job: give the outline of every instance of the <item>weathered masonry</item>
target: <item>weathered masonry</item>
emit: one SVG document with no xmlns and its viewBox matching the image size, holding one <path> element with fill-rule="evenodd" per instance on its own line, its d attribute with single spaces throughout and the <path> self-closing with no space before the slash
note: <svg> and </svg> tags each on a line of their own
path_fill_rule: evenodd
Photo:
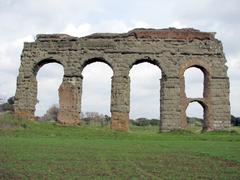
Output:
<svg viewBox="0 0 240 180">
<path fill-rule="evenodd" d="M 35 42 L 25 42 L 21 57 L 21 64 L 17 81 L 17 85 L 15 105 L 15 114 L 21 118 L 34 119 L 35 106 L 37 102 L 37 86 L 36 75 L 39 69 L 45 64 L 54 62 L 62 65 L 64 69 L 64 76 L 62 84 L 59 88 L 60 110 L 58 121 L 62 123 L 71 124 L 80 122 L 82 84 L 83 78 L 81 74 L 85 66 L 91 63 L 99 61 L 105 63 L 111 67 L 113 71 L 111 97 L 112 128 L 120 130 L 127 131 L 128 127 L 130 103 L 130 83 L 129 72 L 133 65 L 144 62 L 148 62 L 157 66 L 161 69 L 162 74 L 160 96 L 160 113 L 161 121 L 160 130 L 165 131 L 185 128 L 187 124 L 186 109 L 191 102 L 197 102 L 202 105 L 204 112 L 204 119 L 203 130 L 209 130 L 222 129 L 230 126 L 229 80 L 227 76 L 227 68 L 225 65 L 226 61 L 221 42 L 215 38 L 214 33 L 201 32 L 194 29 L 178 29 L 171 28 L 167 29 L 136 29 L 123 34 L 109 34 L 111 33 L 95 34 L 80 38 L 70 36 L 63 34 L 37 35 Z M 204 91 L 202 97 L 194 98 L 188 98 L 185 93 L 184 72 L 191 67 L 195 67 L 200 69 L 204 75 Z"/>
</svg>

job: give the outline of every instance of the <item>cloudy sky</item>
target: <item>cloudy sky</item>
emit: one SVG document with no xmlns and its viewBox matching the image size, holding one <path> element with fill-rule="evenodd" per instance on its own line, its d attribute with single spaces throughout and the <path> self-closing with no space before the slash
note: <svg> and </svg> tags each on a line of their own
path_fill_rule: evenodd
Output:
<svg viewBox="0 0 240 180">
<path fill-rule="evenodd" d="M 204 31 L 217 32 L 216 37 L 222 41 L 227 60 L 228 70 L 228 74 L 230 78 L 231 93 L 230 97 L 232 114 L 236 116 L 240 116 L 239 106 L 240 94 L 240 1 L 236 0 L 180 0 L 170 0 L 166 1 L 158 0 L 123 0 L 119 1 L 103 0 L 23 0 L 0 0 L 0 96 L 7 98 L 14 95 L 16 87 L 16 79 L 20 62 L 20 56 L 24 41 L 33 41 L 36 34 L 43 33 L 67 33 L 74 36 L 84 36 L 96 32 L 126 32 L 137 27 L 145 27 L 160 28 L 175 27 L 179 28 L 192 27 Z M 133 67 L 130 73 L 131 81 L 131 110 L 130 114 L 132 118 L 142 117 L 155 118 L 159 118 L 159 95 L 161 72 L 156 66 L 145 63 Z M 110 87 L 112 71 L 107 65 L 100 63 L 93 63 L 85 68 L 83 73 L 84 77 L 83 87 L 82 108 L 83 111 L 94 111 L 106 114 L 110 114 L 109 110 L 110 106 Z M 43 88 L 38 88 L 38 96 L 39 104 L 35 107 L 37 108 L 36 115 L 42 115 L 50 105 L 58 103 L 58 99 L 57 90 L 61 82 L 63 74 L 63 70 L 61 66 L 56 64 L 50 64 L 41 68 L 37 76 L 38 84 Z M 189 69 L 186 73 L 186 92 L 189 96 L 196 97 L 201 96 L 202 82 L 203 77 L 201 72 L 195 69 Z M 202 116 L 202 108 L 197 104 L 192 104 L 187 111 L 189 116 Z"/>
</svg>

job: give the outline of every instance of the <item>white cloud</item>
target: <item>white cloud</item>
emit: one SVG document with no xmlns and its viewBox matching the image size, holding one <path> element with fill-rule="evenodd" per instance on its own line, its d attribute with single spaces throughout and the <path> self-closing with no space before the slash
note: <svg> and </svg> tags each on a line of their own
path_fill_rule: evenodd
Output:
<svg viewBox="0 0 240 180">
<path fill-rule="evenodd" d="M 20 54 L 23 47 L 23 43 L 29 41 L 33 41 L 33 36 L 29 36 L 31 35 L 18 39 L 14 40 L 16 41 L 5 42 L 1 42 L 0 45 L 0 69 L 1 71 L 10 72 L 12 73 L 14 71 L 15 73 L 18 67 L 19 67 L 20 61 L 16 61 L 20 59 Z"/>
<path fill-rule="evenodd" d="M 228 58 L 229 60 L 227 64 L 229 68 L 228 71 L 228 73 L 230 81 L 230 93 L 231 111 L 233 115 L 238 116 L 239 116 L 239 108 L 240 90 L 240 78 L 239 80 L 240 74 L 240 51 L 239 53 L 233 56 L 229 56 Z"/>
<path fill-rule="evenodd" d="M 23 46 L 23 42 L 26 41 L 32 41 L 34 37 L 30 36 L 25 36 L 27 37 L 20 38 L 13 41 L 6 42 L 1 42 L 0 45 L 0 97 L 10 98 L 8 97 L 13 96 L 14 96 L 16 88 L 16 81 L 17 73 L 20 63 L 20 54 Z"/>
<path fill-rule="evenodd" d="M 129 31 L 130 27 L 128 24 L 123 21 L 119 20 L 109 20 L 107 21 L 103 21 L 98 24 L 96 24 L 95 28 L 97 33 L 98 32 L 108 32 L 117 33 L 121 33 Z"/>
<path fill-rule="evenodd" d="M 72 24 L 68 24 L 65 28 L 61 33 L 68 34 L 73 36 L 80 37 L 88 35 L 92 33 L 93 33 L 92 28 L 92 26 L 88 23 L 84 23 L 82 24 L 78 25 L 80 26 L 75 26 Z"/>
<path fill-rule="evenodd" d="M 131 21 L 133 25 L 133 28 L 154 28 L 154 26 L 147 23 L 147 22 L 139 20 L 133 20 Z"/>
<path fill-rule="evenodd" d="M 34 40 L 34 36 L 32 35 L 27 35 L 27 36 L 17 39 L 15 39 L 17 40 L 13 42 L 14 47 L 17 48 L 23 48 L 23 43 L 26 42 L 33 42 Z"/>
<path fill-rule="evenodd" d="M 90 34 L 98 32 L 117 33 L 125 33 L 135 28 L 151 28 L 153 27 L 146 22 L 137 20 L 132 20 L 131 22 L 127 23 L 126 22 L 121 20 L 114 19 L 112 20 L 107 20 L 101 21 L 93 25 L 88 23 L 82 23 L 78 25 L 75 25 L 71 23 L 66 25 L 66 26 L 61 32 L 61 33 L 68 34 L 73 36 L 80 37 L 86 36 Z"/>
<path fill-rule="evenodd" d="M 178 20 L 173 21 L 170 25 L 170 27 L 181 28 L 186 28 L 187 26 L 183 24 L 183 23 Z"/>
<path fill-rule="evenodd" d="M 232 55 L 230 55 L 226 57 L 229 61 L 227 61 L 227 66 L 231 68 L 230 70 L 239 70 L 240 68 L 240 48 L 238 53 L 231 56 Z"/>
</svg>

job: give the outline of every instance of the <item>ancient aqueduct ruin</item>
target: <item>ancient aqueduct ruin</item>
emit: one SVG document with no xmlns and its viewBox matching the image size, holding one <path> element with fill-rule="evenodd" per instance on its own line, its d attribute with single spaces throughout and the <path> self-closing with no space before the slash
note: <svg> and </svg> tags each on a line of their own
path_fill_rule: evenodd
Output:
<svg viewBox="0 0 240 180">
<path fill-rule="evenodd" d="M 45 64 L 54 62 L 62 65 L 64 69 L 64 74 L 63 81 L 59 89 L 60 112 L 58 116 L 58 121 L 62 123 L 73 124 L 80 122 L 82 83 L 83 78 L 81 73 L 86 65 L 95 62 L 101 62 L 105 63 L 111 67 L 113 71 L 111 91 L 111 127 L 118 130 L 127 131 L 129 126 L 130 96 L 130 83 L 129 72 L 133 65 L 144 62 L 148 62 L 157 66 L 161 69 L 162 74 L 160 96 L 160 114 L 161 118 L 160 131 L 167 131 L 177 129 L 183 129 L 187 126 L 186 109 L 191 102 L 198 102 L 203 107 L 204 113 L 204 117 L 203 130 L 210 130 L 222 129 L 230 126 L 229 80 L 227 74 L 226 60 L 223 51 L 222 45 L 220 41 L 216 39 L 214 33 L 203 32 L 193 29 L 178 29 L 170 28 L 168 29 L 136 29 L 123 34 L 112 34 L 108 33 L 96 34 L 80 38 L 70 36 L 63 34 L 41 34 L 37 35 L 35 42 L 25 42 L 21 57 L 21 64 L 17 81 L 17 88 L 15 98 L 15 114 L 21 118 L 34 119 L 35 106 L 37 102 L 37 83 L 36 76 L 40 68 Z M 203 96 L 199 98 L 188 98 L 185 93 L 184 72 L 191 67 L 195 67 L 200 69 L 204 75 L 204 89 Z"/>
</svg>

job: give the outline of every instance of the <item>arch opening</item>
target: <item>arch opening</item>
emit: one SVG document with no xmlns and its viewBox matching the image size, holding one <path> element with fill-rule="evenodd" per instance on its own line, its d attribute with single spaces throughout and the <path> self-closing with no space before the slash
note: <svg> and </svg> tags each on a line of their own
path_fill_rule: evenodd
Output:
<svg viewBox="0 0 240 180">
<path fill-rule="evenodd" d="M 189 104 L 186 110 L 187 120 L 187 129 L 190 129 L 201 132 L 202 130 L 204 118 L 203 116 L 204 112 L 203 111 L 203 107 L 197 102 L 193 102 Z"/>
<path fill-rule="evenodd" d="M 190 131 L 200 132 L 208 130 L 209 119 L 208 118 L 208 108 L 206 104 L 200 101 L 195 101 L 196 100 L 189 102 L 189 103 L 186 109 L 187 123 L 187 129 L 192 130 Z"/>
<path fill-rule="evenodd" d="M 190 89 L 194 89 L 190 86 L 191 83 L 186 83 L 191 87 L 187 87 L 187 93 L 189 93 L 190 96 L 194 96 L 195 94 L 199 94 L 204 98 L 208 98 L 210 95 L 210 88 L 211 82 L 210 84 L 211 78 L 210 68 L 206 65 L 203 65 L 199 62 L 191 61 L 185 65 L 182 65 L 181 69 L 180 67 L 180 78 L 182 79 L 181 86 L 181 90 L 184 96 L 188 97 L 188 95 L 186 95 L 186 89 L 185 84 L 186 86 L 185 80 L 185 76 L 187 76 L 187 78 L 186 80 L 191 82 L 192 81 L 194 80 L 193 78 L 195 78 L 195 81 L 198 85 L 200 87 L 197 91 L 193 91 Z M 202 91 L 200 93 L 199 89 Z M 188 75 L 189 73 L 191 75 Z M 191 92 L 188 92 L 189 90 Z M 186 73 L 187 75 L 185 75 Z M 196 70 L 197 69 L 199 70 Z"/>
<path fill-rule="evenodd" d="M 159 125 L 160 123 L 159 119 L 160 115 L 160 88 L 161 70 L 158 65 L 154 62 L 147 60 L 140 60 L 134 63 L 129 73 L 130 79 L 130 90 L 131 88 L 130 95 L 130 118 L 132 122 L 140 125 L 145 124 Z M 158 126 L 155 127 L 158 129 Z"/>
<path fill-rule="evenodd" d="M 82 72 L 83 80 L 82 98 L 81 109 L 82 114 L 81 115 L 81 119 L 87 123 L 88 123 L 92 120 L 93 123 L 101 123 L 109 124 L 111 115 L 110 111 L 111 97 L 111 78 L 113 75 L 113 71 L 111 67 L 107 64 L 103 62 L 99 61 L 95 60 L 90 63 L 86 64 Z"/>
<path fill-rule="evenodd" d="M 202 98 L 204 94 L 204 71 L 198 67 L 197 66 L 195 67 L 189 67 L 189 68 L 185 70 L 184 74 L 185 84 L 185 91 L 186 97 L 194 98 L 199 97 L 197 98 Z"/>
<path fill-rule="evenodd" d="M 59 106 L 59 99 L 58 90 L 63 80 L 64 73 L 64 69 L 62 65 L 59 62 L 55 61 L 49 61 L 47 60 L 42 62 L 37 65 L 37 69 L 35 69 L 37 84 L 37 103 L 35 107 L 35 116 L 40 117 L 40 119 L 46 120 L 50 120 L 47 111 L 53 106 L 58 108 Z M 55 115 L 53 120 L 55 120 L 56 116 L 55 118 Z"/>
</svg>

